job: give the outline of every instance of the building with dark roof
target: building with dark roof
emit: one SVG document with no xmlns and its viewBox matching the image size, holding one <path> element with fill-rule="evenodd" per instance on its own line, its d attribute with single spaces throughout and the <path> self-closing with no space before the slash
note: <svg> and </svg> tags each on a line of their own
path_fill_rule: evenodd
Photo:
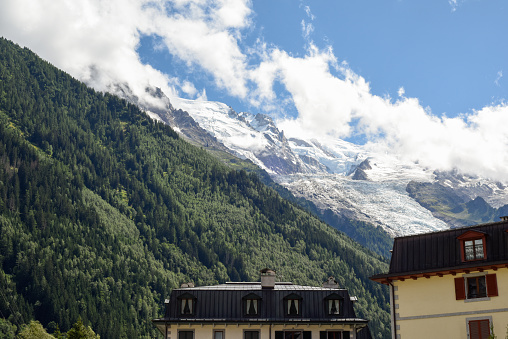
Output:
<svg viewBox="0 0 508 339">
<path fill-rule="evenodd" d="M 493 330 L 496 335 L 505 336 L 508 324 L 508 217 L 503 217 L 501 222 L 485 224 L 430 233 L 395 238 L 389 272 L 374 276 L 370 279 L 390 286 L 392 312 L 392 338 L 405 339 L 429 338 L 429 329 L 433 330 L 432 338 L 454 338 L 487 339 Z"/>
<path fill-rule="evenodd" d="M 164 318 L 152 320 L 166 339 L 305 339 L 371 339 L 366 320 L 357 317 L 353 307 L 356 297 L 350 297 L 347 290 L 338 288 L 338 285 L 332 277 L 320 287 L 295 285 L 287 282 L 275 282 L 275 272 L 269 269 L 261 270 L 261 282 L 245 282 L 195 287 L 191 284 L 184 284 L 181 288 L 173 290 L 170 297 L 166 302 L 166 309 Z"/>
</svg>

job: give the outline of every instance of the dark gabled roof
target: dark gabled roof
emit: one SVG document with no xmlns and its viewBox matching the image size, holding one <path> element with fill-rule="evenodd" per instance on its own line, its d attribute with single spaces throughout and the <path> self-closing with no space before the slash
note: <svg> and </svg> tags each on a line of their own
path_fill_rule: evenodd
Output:
<svg viewBox="0 0 508 339">
<path fill-rule="evenodd" d="M 406 276 L 436 272 L 463 270 L 470 268 L 482 268 L 492 266 L 508 264 L 508 221 L 491 223 L 430 233 L 407 236 L 395 238 L 389 272 L 371 277 L 372 280 L 380 281 L 385 278 Z M 485 260 L 467 261 L 462 261 L 461 244 L 461 236 L 476 234 L 485 236 L 486 256 Z"/>
<path fill-rule="evenodd" d="M 167 312 L 164 318 L 154 320 L 154 322 L 212 322 L 216 323 L 223 322 L 257 322 L 261 323 L 270 322 L 304 322 L 308 323 L 317 322 L 349 323 L 366 324 L 368 320 L 357 318 L 347 290 L 341 289 L 327 288 L 295 285 L 288 283 L 276 283 L 273 289 L 261 289 L 261 283 L 230 283 L 218 285 L 176 289 L 172 291 Z M 246 317 L 244 307 L 245 296 L 259 295 L 259 315 Z M 191 294 L 195 299 L 192 316 L 181 314 L 181 306 L 178 301 L 183 294 Z M 288 298 L 301 298 L 301 314 L 297 316 L 288 316 L 285 303 Z M 333 299 L 342 299 L 341 315 L 328 315 L 326 302 L 329 297 Z"/>
</svg>

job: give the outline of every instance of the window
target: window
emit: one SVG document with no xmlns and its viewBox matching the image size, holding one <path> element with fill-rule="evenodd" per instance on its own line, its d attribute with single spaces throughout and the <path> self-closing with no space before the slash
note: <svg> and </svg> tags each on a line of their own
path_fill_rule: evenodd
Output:
<svg viewBox="0 0 508 339">
<path fill-rule="evenodd" d="M 193 339 L 194 337 L 194 335 L 193 331 L 179 331 L 178 334 L 178 339 Z"/>
<path fill-rule="evenodd" d="M 275 339 L 312 339 L 312 331 L 290 330 L 292 331 L 275 331 Z"/>
<path fill-rule="evenodd" d="M 299 313 L 299 300 L 297 299 L 288 299 L 288 315 L 298 315 Z"/>
<path fill-rule="evenodd" d="M 490 323 L 488 319 L 484 319 L 482 320 L 472 320 L 468 321 L 469 339 L 488 339 L 490 335 Z"/>
<path fill-rule="evenodd" d="M 184 293 L 178 297 L 180 308 L 180 314 L 185 315 L 194 315 L 195 309 L 195 302 L 196 300 L 194 296 L 188 293 Z"/>
<path fill-rule="evenodd" d="M 475 277 L 471 277 L 467 278 L 467 297 L 468 299 L 477 298 L 482 298 L 487 296 L 487 292 L 486 281 L 485 276 L 477 276 Z"/>
<path fill-rule="evenodd" d="M 259 331 L 255 330 L 257 331 L 248 330 L 250 331 L 244 331 L 244 339 L 258 339 L 260 338 Z"/>
<path fill-rule="evenodd" d="M 496 274 L 467 274 L 462 277 L 455 278 L 455 286 L 456 300 L 468 300 L 472 301 L 476 299 L 499 296 L 498 295 L 497 279 Z"/>
<path fill-rule="evenodd" d="M 297 316 L 301 315 L 301 310 L 302 298 L 299 296 L 295 294 L 290 294 L 284 298 L 285 300 L 285 307 L 286 315 L 293 316 Z"/>
<path fill-rule="evenodd" d="M 302 331 L 285 331 L 284 334 L 284 339 L 303 339 L 303 335 Z"/>
<path fill-rule="evenodd" d="M 193 314 L 193 299 L 189 298 L 184 298 L 186 299 L 181 299 L 181 313 L 184 314 L 189 314 L 187 315 Z"/>
<path fill-rule="evenodd" d="M 476 239 L 472 240 L 468 240 L 464 241 L 465 259 L 467 261 L 483 259 L 484 258 L 483 239 Z"/>
<path fill-rule="evenodd" d="M 461 257 L 463 262 L 467 261 L 471 261 L 480 260 L 486 259 L 486 237 L 485 233 L 480 232 L 471 230 L 464 233 L 457 238 L 460 242 Z"/>
<path fill-rule="evenodd" d="M 213 339 L 224 339 L 224 330 L 215 330 L 213 335 Z"/>
<path fill-rule="evenodd" d="M 246 302 L 246 314 L 249 315 L 257 315 L 258 313 L 258 300 L 254 299 L 247 299 Z"/>
<path fill-rule="evenodd" d="M 253 293 L 251 293 L 243 297 L 243 306 L 244 314 L 248 316 L 258 315 L 259 313 L 259 308 L 261 299 L 262 298 L 257 295 Z"/>
<path fill-rule="evenodd" d="M 350 337 L 350 332 L 348 331 L 321 331 L 320 334 L 320 339 L 349 339 Z"/>
<path fill-rule="evenodd" d="M 339 300 L 335 299 L 331 299 L 329 300 L 328 301 L 328 314 L 331 315 L 338 315 L 340 312 L 340 304 Z"/>
<path fill-rule="evenodd" d="M 340 295 L 336 293 L 331 294 L 325 298 L 325 305 L 326 311 L 325 309 L 326 314 L 331 315 L 338 315 L 342 314 L 342 304 L 343 296 Z"/>
</svg>

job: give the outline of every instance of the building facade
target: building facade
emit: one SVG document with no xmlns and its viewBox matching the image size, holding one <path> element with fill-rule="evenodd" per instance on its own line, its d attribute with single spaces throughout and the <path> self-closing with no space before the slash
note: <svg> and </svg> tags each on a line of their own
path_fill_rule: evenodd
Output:
<svg viewBox="0 0 508 339">
<path fill-rule="evenodd" d="M 439 338 L 487 339 L 491 333 L 501 339 L 508 335 L 508 218 L 504 217 L 501 222 L 491 223 L 424 234 L 395 238 L 389 272 L 371 277 L 372 280 L 388 285 L 390 289 L 392 317 L 392 338 L 398 339 Z"/>
<path fill-rule="evenodd" d="M 269 269 L 261 270 L 261 282 L 228 283 L 212 286 L 195 287 L 191 284 L 184 284 L 181 288 L 173 290 L 170 297 L 166 302 L 165 317 L 153 321 L 165 339 L 319 339 L 366 339 L 371 338 L 366 319 L 357 318 L 353 306 L 356 297 L 351 298 L 346 289 L 340 289 L 332 277 L 321 287 L 303 286 L 280 282 L 275 282 L 275 272 Z"/>
</svg>

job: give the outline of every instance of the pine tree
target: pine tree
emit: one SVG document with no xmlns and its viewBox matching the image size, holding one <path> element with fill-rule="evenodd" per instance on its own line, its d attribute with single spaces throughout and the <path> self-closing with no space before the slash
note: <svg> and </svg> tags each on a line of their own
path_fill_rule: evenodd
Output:
<svg viewBox="0 0 508 339">
<path fill-rule="evenodd" d="M 83 323 L 81 319 L 81 317 L 79 317 L 77 321 L 67 333 L 67 339 L 100 339 L 100 336 L 95 334 L 95 333 L 91 328 L 90 326 L 86 327 Z"/>
</svg>

